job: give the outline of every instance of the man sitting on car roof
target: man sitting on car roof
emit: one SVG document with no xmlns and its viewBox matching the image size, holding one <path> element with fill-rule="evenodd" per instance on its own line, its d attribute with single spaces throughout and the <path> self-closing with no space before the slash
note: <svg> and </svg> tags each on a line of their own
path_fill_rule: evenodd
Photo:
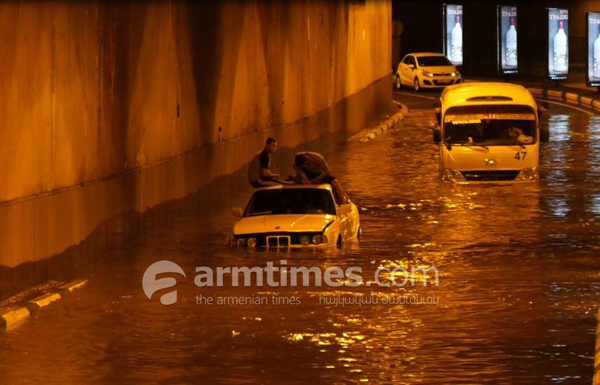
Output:
<svg viewBox="0 0 600 385">
<path fill-rule="evenodd" d="M 253 188 L 257 188 L 282 184 L 290 184 L 293 182 L 289 182 L 279 179 L 279 175 L 270 171 L 270 154 L 274 153 L 277 149 L 277 141 L 273 138 L 268 137 L 266 141 L 265 146 L 262 150 L 255 154 L 250 163 L 248 171 L 248 179 Z"/>
<path fill-rule="evenodd" d="M 342 204 L 348 203 L 347 197 L 339 181 L 331 173 L 328 165 L 323 157 L 319 153 L 313 152 L 302 152 L 295 155 L 294 162 L 294 167 L 298 181 L 303 184 L 330 184 L 332 187 L 338 201 Z"/>
</svg>

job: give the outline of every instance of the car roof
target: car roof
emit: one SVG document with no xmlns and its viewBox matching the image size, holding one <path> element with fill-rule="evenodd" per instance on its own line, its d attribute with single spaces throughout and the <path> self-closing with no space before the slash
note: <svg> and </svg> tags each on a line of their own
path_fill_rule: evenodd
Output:
<svg viewBox="0 0 600 385">
<path fill-rule="evenodd" d="M 443 112 L 450 107 L 465 105 L 484 105 L 488 104 L 499 105 L 525 105 L 533 107 L 535 109 L 537 105 L 531 93 L 523 86 L 516 84 L 497 82 L 476 82 L 472 83 L 463 83 L 446 87 L 440 96 Z M 471 100 L 474 99 L 481 98 L 481 100 Z"/>
<path fill-rule="evenodd" d="M 446 57 L 443 53 L 433 52 L 418 52 L 414 53 L 410 53 L 410 55 L 417 57 L 431 56 Z"/>
<path fill-rule="evenodd" d="M 315 185 L 299 184 L 295 184 L 293 185 L 278 185 L 258 188 L 256 191 L 271 190 L 294 189 L 318 189 L 327 190 L 331 191 L 331 185 L 327 184 Z"/>
</svg>

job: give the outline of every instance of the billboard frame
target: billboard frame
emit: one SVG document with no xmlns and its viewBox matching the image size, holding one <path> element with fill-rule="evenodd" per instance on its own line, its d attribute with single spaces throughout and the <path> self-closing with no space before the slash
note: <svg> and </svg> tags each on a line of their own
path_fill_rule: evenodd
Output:
<svg viewBox="0 0 600 385">
<path fill-rule="evenodd" d="M 497 5 L 497 70 L 499 75 L 508 76 L 513 76 L 519 74 L 519 57 L 518 53 L 519 49 L 518 38 L 518 7 L 515 5 Z M 516 13 L 515 20 L 517 27 L 517 65 L 516 69 L 512 70 L 504 70 L 502 66 L 502 41 L 503 37 L 502 32 L 502 8 L 514 8 Z"/>
<path fill-rule="evenodd" d="M 586 52 L 587 50 L 586 57 L 586 85 L 590 87 L 598 87 L 598 92 L 600 92 L 600 80 L 596 81 L 591 81 L 589 74 L 590 72 L 590 55 L 589 57 L 590 49 L 590 45 L 589 47 L 590 41 L 590 31 L 589 26 L 590 28 L 589 18 L 590 14 L 597 14 L 600 18 L 600 11 L 596 12 L 597 11 L 587 11 L 586 14 Z M 593 52 L 593 47 L 592 50 Z"/>
<path fill-rule="evenodd" d="M 555 10 L 567 10 L 567 32 L 568 30 L 569 12 L 568 8 L 553 8 L 546 8 L 546 49 L 546 78 L 551 81 L 558 82 L 562 80 L 567 80 L 569 72 L 569 56 L 570 47 L 568 43 L 568 34 L 567 37 L 567 71 L 566 75 L 554 76 L 550 74 L 550 39 L 550 11 Z"/>
<path fill-rule="evenodd" d="M 461 28 L 465 27 L 464 26 L 464 5 L 458 1 L 454 3 L 442 3 L 442 27 L 443 31 L 442 42 L 442 51 L 445 56 L 458 68 L 462 68 L 464 64 L 464 30 L 462 41 L 463 45 L 462 60 L 461 64 L 455 64 L 450 57 L 450 52 L 447 52 L 449 48 L 447 42 L 448 31 L 447 14 L 447 6 L 461 6 Z"/>
</svg>

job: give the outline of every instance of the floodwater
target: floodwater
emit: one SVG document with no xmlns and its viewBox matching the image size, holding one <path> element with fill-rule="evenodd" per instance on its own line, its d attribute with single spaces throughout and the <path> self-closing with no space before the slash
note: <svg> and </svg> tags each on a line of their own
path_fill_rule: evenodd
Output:
<svg viewBox="0 0 600 385">
<path fill-rule="evenodd" d="M 41 310 L 37 316 L 0 336 L 0 382 L 10 384 L 23 381 L 61 383 L 299 383 L 303 382 L 328 383 L 368 382 L 375 383 L 506 383 L 590 383 L 593 373 L 596 315 L 600 298 L 600 258 L 600 118 L 554 105 L 544 119 L 552 132 L 551 142 L 543 147 L 540 182 L 528 184 L 451 185 L 438 180 L 438 152 L 428 129 L 430 101 L 403 97 L 412 109 L 403 126 L 368 143 L 340 143 L 325 155 L 354 202 L 361 207 L 362 240 L 341 250 L 277 252 L 251 251 L 227 248 L 224 241 L 235 219 L 228 214 L 229 205 L 245 205 L 250 189 L 204 205 L 178 209 L 170 218 L 169 231 L 160 231 L 112 249 L 89 277 L 89 284 L 72 295 Z M 289 266 L 361 268 L 365 284 L 355 287 L 308 286 L 304 287 L 235 287 L 226 281 L 222 287 L 201 288 L 194 285 L 195 267 L 265 266 L 268 261 Z M 145 268 L 160 259 L 178 263 L 187 275 L 177 284 L 178 302 L 170 307 L 145 297 L 141 283 Z M 438 286 L 418 273 L 414 285 L 383 287 L 373 284 L 377 268 L 438 269 Z"/>
</svg>

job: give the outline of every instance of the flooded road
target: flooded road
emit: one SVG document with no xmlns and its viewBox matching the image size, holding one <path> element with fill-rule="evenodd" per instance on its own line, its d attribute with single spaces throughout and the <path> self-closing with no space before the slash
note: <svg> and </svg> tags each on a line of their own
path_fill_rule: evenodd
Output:
<svg viewBox="0 0 600 385">
<path fill-rule="evenodd" d="M 438 180 L 438 147 L 433 144 L 429 127 L 431 99 L 395 95 L 412 110 L 400 128 L 367 143 L 341 142 L 324 155 L 354 201 L 361 209 L 362 241 L 341 250 L 277 252 L 256 252 L 228 248 L 224 241 L 234 221 L 228 207 L 244 205 L 251 191 L 248 187 L 223 200 L 181 209 L 173 213 L 170 229 L 113 249 L 90 277 L 87 287 L 41 311 L 37 317 L 0 336 L 0 382 L 105 383 L 135 382 L 166 383 L 295 383 L 311 381 L 317 383 L 504 383 L 592 383 L 596 314 L 600 298 L 600 231 L 600 118 L 552 104 L 543 122 L 550 126 L 551 141 L 542 148 L 540 181 L 532 184 L 451 185 Z M 324 268 L 360 266 L 366 281 L 381 267 L 435 267 L 439 272 L 439 286 L 417 283 L 403 287 L 231 287 L 198 288 L 192 283 L 195 266 L 265 266 L 268 260 L 293 265 Z M 173 260 L 188 274 L 177 286 L 179 302 L 168 307 L 146 299 L 140 284 L 146 267 L 159 260 Z M 243 297 L 256 304 L 198 304 L 198 298 Z M 340 299 L 360 298 L 342 306 Z M 410 298 L 418 303 L 399 303 L 401 298 Z"/>
</svg>

